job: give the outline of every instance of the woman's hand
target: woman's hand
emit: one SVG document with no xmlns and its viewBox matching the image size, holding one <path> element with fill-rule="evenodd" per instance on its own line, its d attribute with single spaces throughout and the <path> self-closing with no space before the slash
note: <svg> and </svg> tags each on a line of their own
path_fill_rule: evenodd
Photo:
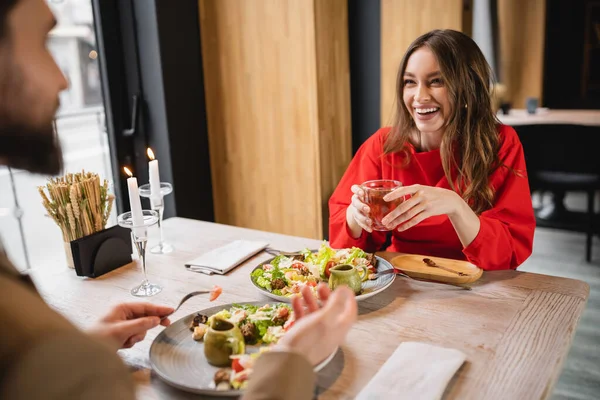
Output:
<svg viewBox="0 0 600 400">
<path fill-rule="evenodd" d="M 116 306 L 92 328 L 88 331 L 91 335 L 112 341 L 120 348 L 129 348 L 144 339 L 147 331 L 159 325 L 168 326 L 170 323 L 168 317 L 161 322 L 160 317 L 167 315 L 174 311 L 172 307 L 160 306 L 149 303 L 121 303 Z"/>
<path fill-rule="evenodd" d="M 350 205 L 347 207 L 346 218 L 347 224 L 354 238 L 359 238 L 363 231 L 372 232 L 372 220 L 370 217 L 370 209 L 364 202 L 364 192 L 359 185 L 354 185 L 350 188 L 353 193 Z"/>
<path fill-rule="evenodd" d="M 447 215 L 452 218 L 465 203 L 463 199 L 455 192 L 448 189 L 417 184 L 408 186 L 401 187 L 386 195 L 384 200 L 389 202 L 407 196 L 411 196 L 383 218 L 382 222 L 388 229 L 392 230 L 397 228 L 398 231 L 404 231 L 416 225 L 425 219 L 433 216 L 442 215 Z"/>
</svg>

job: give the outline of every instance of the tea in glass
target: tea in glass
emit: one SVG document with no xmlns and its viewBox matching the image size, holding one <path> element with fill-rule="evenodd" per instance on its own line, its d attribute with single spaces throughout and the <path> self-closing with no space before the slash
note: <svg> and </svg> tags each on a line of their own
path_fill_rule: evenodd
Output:
<svg viewBox="0 0 600 400">
<path fill-rule="evenodd" d="M 370 217 L 373 221 L 372 225 L 372 229 L 378 231 L 388 231 L 390 230 L 381 223 L 382 219 L 404 201 L 404 197 L 388 202 L 383 199 L 387 194 L 402 186 L 401 182 L 394 180 L 372 180 L 363 183 L 361 186 L 365 194 L 364 201 L 370 208 Z"/>
</svg>

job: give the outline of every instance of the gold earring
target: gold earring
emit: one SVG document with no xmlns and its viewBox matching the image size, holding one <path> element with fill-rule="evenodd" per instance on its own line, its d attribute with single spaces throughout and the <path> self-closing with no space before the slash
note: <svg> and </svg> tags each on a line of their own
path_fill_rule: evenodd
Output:
<svg viewBox="0 0 600 400">
<path fill-rule="evenodd" d="M 466 103 L 464 107 L 465 109 L 469 107 L 468 106 Z"/>
</svg>

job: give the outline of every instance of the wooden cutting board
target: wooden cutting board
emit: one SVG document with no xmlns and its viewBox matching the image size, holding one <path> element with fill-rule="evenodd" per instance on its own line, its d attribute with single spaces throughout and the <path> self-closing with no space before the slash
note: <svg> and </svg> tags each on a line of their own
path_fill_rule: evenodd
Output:
<svg viewBox="0 0 600 400">
<path fill-rule="evenodd" d="M 464 284 L 473 282 L 479 279 L 483 275 L 483 270 L 471 263 L 464 261 L 430 256 L 411 254 L 405 254 L 394 257 L 390 261 L 394 266 L 412 277 L 458 284 Z M 441 268 L 428 266 L 424 259 L 430 260 L 428 264 L 434 263 L 438 266 L 441 266 L 456 271 L 467 275 L 461 276 L 456 273 L 445 270 Z"/>
</svg>

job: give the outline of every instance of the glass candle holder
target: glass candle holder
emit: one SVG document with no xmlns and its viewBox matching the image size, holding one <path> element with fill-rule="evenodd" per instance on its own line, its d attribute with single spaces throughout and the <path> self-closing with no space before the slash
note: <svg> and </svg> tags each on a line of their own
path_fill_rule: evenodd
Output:
<svg viewBox="0 0 600 400">
<path fill-rule="evenodd" d="M 152 210 L 142 210 L 143 220 L 143 224 L 134 224 L 132 213 L 128 212 L 118 215 L 118 224 L 123 227 L 131 229 L 132 238 L 142 265 L 143 275 L 143 279 L 142 283 L 131 290 L 131 294 L 138 297 L 148 297 L 153 296 L 162 291 L 162 286 L 148 281 L 146 270 L 146 249 L 148 238 L 147 233 L 147 229 L 158 222 L 159 218 L 158 213 Z"/>
<path fill-rule="evenodd" d="M 149 198 L 151 203 L 151 208 L 158 213 L 158 223 L 160 239 L 159 244 L 151 248 L 150 252 L 154 254 L 166 254 L 173 251 L 173 246 L 165 242 L 162 228 L 162 224 L 164 209 L 164 196 L 172 193 L 173 189 L 171 184 L 166 182 L 160 182 L 160 193 L 156 195 L 152 195 L 150 184 L 145 184 L 139 187 L 139 191 L 140 197 Z"/>
</svg>

